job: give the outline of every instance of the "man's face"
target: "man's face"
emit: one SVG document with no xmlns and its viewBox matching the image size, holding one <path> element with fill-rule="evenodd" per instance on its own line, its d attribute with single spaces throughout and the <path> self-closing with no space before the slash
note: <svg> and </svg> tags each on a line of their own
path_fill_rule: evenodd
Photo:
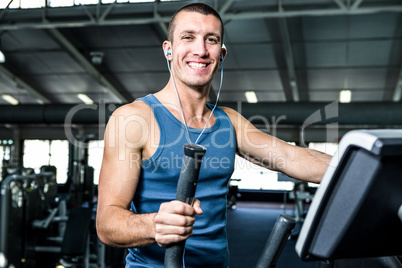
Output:
<svg viewBox="0 0 402 268">
<path fill-rule="evenodd" d="M 209 86 L 219 66 L 220 62 L 219 58 L 221 54 L 221 38 L 220 34 L 221 24 L 219 19 L 212 15 L 205 15 L 195 12 L 182 12 L 177 15 L 173 34 L 172 55 L 172 68 L 176 83 L 183 83 L 191 87 L 200 87 Z"/>
</svg>

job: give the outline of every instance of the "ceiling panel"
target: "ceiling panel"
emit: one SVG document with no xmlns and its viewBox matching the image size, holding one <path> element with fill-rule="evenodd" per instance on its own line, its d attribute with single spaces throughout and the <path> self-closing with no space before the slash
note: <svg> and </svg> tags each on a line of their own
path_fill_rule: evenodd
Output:
<svg viewBox="0 0 402 268">
<path fill-rule="evenodd" d="M 240 0 L 233 1 L 207 0 L 206 2 L 221 10 L 225 28 L 225 44 L 229 52 L 224 62 L 224 77 L 220 101 L 245 101 L 244 91 L 255 90 L 259 101 L 294 101 L 295 94 L 300 96 L 299 101 L 326 101 L 337 100 L 341 89 L 347 88 L 353 91 L 353 101 L 400 101 L 401 97 L 397 93 L 402 90 L 398 82 L 402 77 L 402 1 L 362 0 L 359 7 L 342 10 L 334 0 L 258 0 L 254 1 Z M 38 93 L 47 96 L 52 103 L 79 103 L 76 93 L 86 93 L 96 101 L 115 102 L 125 102 L 159 90 L 164 87 L 170 77 L 161 45 L 166 38 L 167 21 L 177 8 L 192 1 L 169 1 L 156 3 L 100 5 L 81 7 L 51 8 L 35 10 L 0 10 L 0 48 L 6 56 L 6 62 L 0 65 L 0 93 L 9 93 L 18 98 L 22 104 L 38 103 Z M 92 52 L 103 52 L 101 64 L 93 61 Z M 215 92 L 219 89 L 220 74 L 218 73 L 212 84 Z"/>
<path fill-rule="evenodd" d="M 355 102 L 380 102 L 382 97 L 382 89 L 376 89 L 378 90 L 362 91 L 353 91 L 352 89 L 352 101 Z M 311 91 L 309 92 L 310 100 L 313 101 L 318 101 L 331 102 L 338 101 L 339 99 L 339 91 Z"/>
<path fill-rule="evenodd" d="M 284 95 L 283 92 L 263 92 L 259 91 L 255 93 L 257 97 L 259 102 L 280 102 L 285 101 Z M 222 90 L 221 94 L 222 98 L 220 99 L 224 99 L 227 102 L 247 102 L 244 92 L 235 92 Z"/>
<path fill-rule="evenodd" d="M 28 79 L 31 83 L 44 91 L 49 94 L 58 94 L 66 92 L 70 94 L 86 93 L 92 91 L 107 91 L 107 89 L 101 86 L 100 83 L 95 80 L 89 74 L 81 73 L 83 74 L 47 75 L 25 76 L 23 77 L 26 82 Z"/>
<path fill-rule="evenodd" d="M 163 53 L 162 47 L 140 48 L 131 48 L 109 49 L 100 50 L 105 53 L 104 60 L 105 64 L 108 68 L 114 72 L 120 73 L 129 72 L 146 72 L 163 71 L 167 71 L 167 63 Z"/>
<path fill-rule="evenodd" d="M 266 91 L 275 90 L 282 90 L 282 85 L 279 76 L 278 72 L 275 70 L 244 70 L 240 71 L 224 70 L 224 77 L 223 84 L 222 88 L 226 89 L 243 91 L 256 90 L 268 90 Z M 215 89 L 217 89 L 219 84 L 219 79 L 220 77 L 218 72 L 217 78 L 215 79 L 213 84 Z"/>
<path fill-rule="evenodd" d="M 160 46 L 160 41 L 157 35 L 155 35 L 154 25 L 150 24 L 148 25 L 122 25 L 116 26 L 94 27 L 88 27 L 76 28 L 62 31 L 64 35 L 70 39 L 79 49 L 98 48 L 108 48 L 141 47 Z"/>
<path fill-rule="evenodd" d="M 271 44 L 257 44 L 251 43 L 249 44 L 235 44 L 230 46 L 228 51 L 228 55 L 225 61 L 225 67 L 232 69 L 249 69 L 272 68 L 276 67 L 275 57 L 273 47 Z"/>
<path fill-rule="evenodd" d="M 167 70 L 163 72 L 158 72 L 136 73 L 127 73 L 117 74 L 117 78 L 133 96 L 137 97 L 141 97 L 143 92 L 154 93 L 158 91 L 164 87 L 169 78 L 169 74 Z"/>
<path fill-rule="evenodd" d="M 29 74 L 41 75 L 46 74 L 64 73 L 73 74 L 77 74 L 79 75 L 86 72 L 83 67 L 65 51 L 51 51 L 47 52 L 43 51 L 44 52 L 25 52 L 11 53 L 7 55 L 7 63 L 11 61 L 10 66 L 15 73 L 20 75 Z"/>
<path fill-rule="evenodd" d="M 266 25 L 265 21 L 262 19 L 255 19 L 253 20 L 235 20 L 229 21 L 225 23 L 225 34 L 224 41 L 228 40 L 228 42 L 233 43 L 256 43 L 267 42 L 272 39 Z M 258 31 L 252 31 L 249 29 L 258 29 Z"/>
<path fill-rule="evenodd" d="M 345 86 L 350 88 L 357 89 L 364 89 L 377 88 L 377 89 L 386 87 L 385 81 L 386 83 L 387 70 L 385 69 L 373 68 L 375 69 L 361 69 L 345 70 L 347 69 L 325 69 L 327 70 L 319 69 L 310 70 L 307 72 L 308 78 L 308 83 L 311 90 L 325 89 L 340 90 L 345 88 Z"/>
<path fill-rule="evenodd" d="M 16 51 L 25 51 L 48 50 L 52 50 L 61 48 L 59 44 L 49 37 L 48 33 L 44 30 L 40 29 L 18 29 L 20 30 L 8 31 L 3 30 L 1 33 L 1 48 L 7 51 L 13 52 Z"/>
</svg>

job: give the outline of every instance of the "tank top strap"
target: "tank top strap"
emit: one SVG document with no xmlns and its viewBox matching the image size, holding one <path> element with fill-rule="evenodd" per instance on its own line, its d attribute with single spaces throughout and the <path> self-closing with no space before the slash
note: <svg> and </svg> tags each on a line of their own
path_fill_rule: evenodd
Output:
<svg viewBox="0 0 402 268">
<path fill-rule="evenodd" d="M 155 152 L 149 159 L 144 162 L 143 161 L 143 166 L 147 166 L 151 163 L 156 159 L 158 158 L 162 151 L 162 146 L 159 145 L 167 143 L 166 142 L 167 137 L 170 137 L 167 134 L 168 129 L 166 129 L 166 125 L 161 122 L 165 122 L 169 121 L 167 114 L 161 110 L 165 109 L 167 110 L 159 101 L 154 95 L 150 94 L 143 97 L 139 98 L 135 101 L 140 100 L 147 104 L 150 108 L 154 116 L 158 126 L 159 130 L 159 140 L 156 151 Z M 152 129 L 151 129 L 151 131 L 156 131 Z"/>
</svg>

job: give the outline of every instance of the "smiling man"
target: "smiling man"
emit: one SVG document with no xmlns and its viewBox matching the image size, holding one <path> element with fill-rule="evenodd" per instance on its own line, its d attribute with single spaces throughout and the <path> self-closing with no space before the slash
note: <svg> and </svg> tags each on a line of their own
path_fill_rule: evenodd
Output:
<svg viewBox="0 0 402 268">
<path fill-rule="evenodd" d="M 186 240 L 184 261 L 187 267 L 228 267 L 229 256 L 226 233 L 226 204 L 227 184 L 234 169 L 235 153 L 262 166 L 285 173 L 292 177 L 307 181 L 319 182 L 325 171 L 330 159 L 328 155 L 294 146 L 261 132 L 235 111 L 224 107 L 220 108 L 206 103 L 213 78 L 226 57 L 226 49 L 222 47 L 224 31 L 222 20 L 217 12 L 209 6 L 201 3 L 194 3 L 185 6 L 176 12 L 170 21 L 168 41 L 163 42 L 163 49 L 171 75 L 169 81 L 162 90 L 123 106 L 114 112 L 105 131 L 105 147 L 99 183 L 99 193 L 97 217 L 97 229 L 99 238 L 105 243 L 114 246 L 129 248 L 126 267 L 163 267 L 165 245 Z M 200 171 L 194 205 L 190 205 L 174 200 L 182 161 L 184 143 L 195 143 L 207 148 Z"/>
</svg>

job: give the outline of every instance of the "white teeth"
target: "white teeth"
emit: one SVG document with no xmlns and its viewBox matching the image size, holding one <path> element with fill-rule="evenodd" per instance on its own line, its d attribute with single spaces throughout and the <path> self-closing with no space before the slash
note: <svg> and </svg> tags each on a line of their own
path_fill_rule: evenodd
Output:
<svg viewBox="0 0 402 268">
<path fill-rule="evenodd" d="M 202 63 L 198 63 L 190 62 L 189 65 L 192 69 L 193 68 L 202 69 L 206 67 L 206 64 Z"/>
</svg>

